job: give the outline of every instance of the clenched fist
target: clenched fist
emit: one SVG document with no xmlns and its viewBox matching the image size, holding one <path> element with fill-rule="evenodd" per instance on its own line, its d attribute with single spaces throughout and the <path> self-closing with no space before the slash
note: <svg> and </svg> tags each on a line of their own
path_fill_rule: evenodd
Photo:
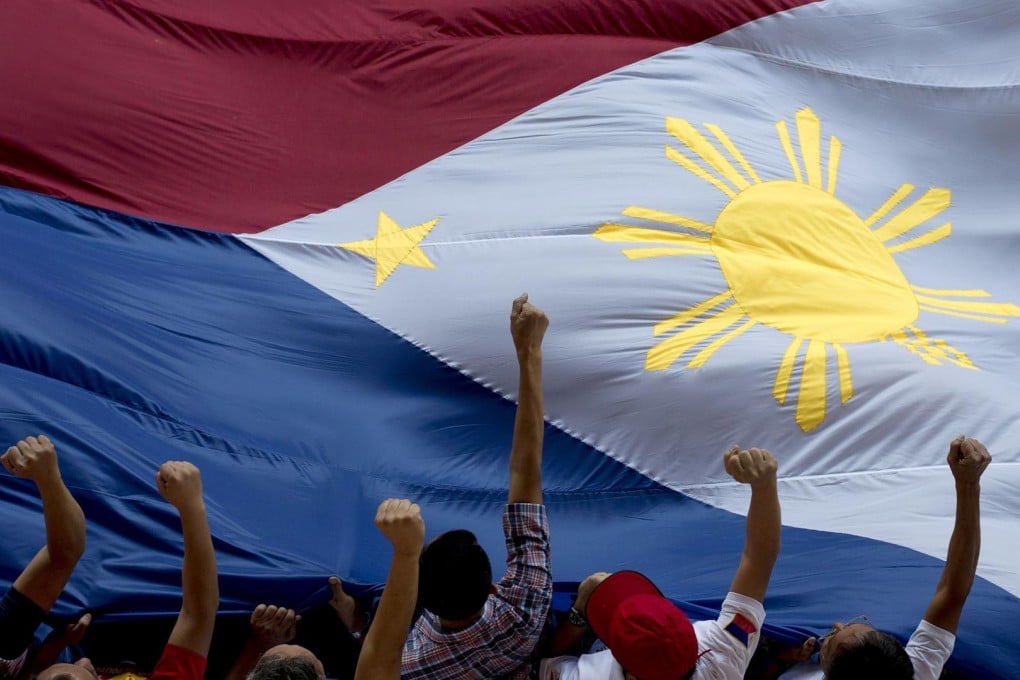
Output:
<svg viewBox="0 0 1020 680">
<path fill-rule="evenodd" d="M 418 555 L 421 551 L 424 541 L 425 529 L 419 506 L 406 499 L 387 499 L 382 502 L 378 508 L 375 520 L 376 527 L 393 545 L 395 553 L 407 555 Z"/>
<path fill-rule="evenodd" d="M 991 461 L 992 457 L 982 443 L 975 439 L 965 437 L 961 435 L 951 442 L 947 461 L 957 484 L 976 484 Z"/>
<path fill-rule="evenodd" d="M 732 446 L 724 455 L 724 465 L 728 474 L 738 482 L 754 486 L 775 481 L 778 466 L 776 460 L 770 452 L 764 449 L 753 448 L 746 450 L 741 450 L 736 446 Z"/>
<path fill-rule="evenodd" d="M 203 505 L 201 476 L 197 467 L 190 462 L 182 461 L 168 461 L 161 466 L 156 475 L 156 484 L 161 495 L 179 511 L 189 508 Z"/>
<path fill-rule="evenodd" d="M 513 301 L 510 320 L 511 334 L 518 354 L 540 350 L 544 335 L 549 324 L 549 320 L 544 312 L 528 302 L 528 294 L 524 293 Z"/>
<path fill-rule="evenodd" d="M 60 474 L 55 449 L 50 440 L 44 434 L 37 437 L 30 436 L 10 447 L 0 458 L 3 467 L 16 476 L 34 481 L 37 485 L 60 478 Z"/>
</svg>

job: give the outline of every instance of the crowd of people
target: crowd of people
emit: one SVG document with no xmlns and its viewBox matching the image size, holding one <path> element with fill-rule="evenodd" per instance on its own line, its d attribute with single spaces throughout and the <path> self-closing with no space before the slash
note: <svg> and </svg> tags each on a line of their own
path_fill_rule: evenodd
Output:
<svg viewBox="0 0 1020 680">
<path fill-rule="evenodd" d="M 331 607 L 353 649 L 352 675 L 359 680 L 539 678 L 543 680 L 736 680 L 752 674 L 757 678 L 935 680 L 952 652 L 961 612 L 974 580 L 980 547 L 980 478 L 992 458 L 982 443 L 962 436 L 950 443 L 947 462 L 956 483 L 956 517 L 943 572 L 927 609 L 907 644 L 864 621 L 837 623 L 827 635 L 769 655 L 750 669 L 762 636 L 765 595 L 781 546 L 781 517 L 776 458 L 765 449 L 732 447 L 722 455 L 725 469 L 734 480 L 751 488 L 743 550 L 717 619 L 693 622 L 645 576 L 633 571 L 595 572 L 581 583 L 572 606 L 562 617 L 550 616 L 553 591 L 548 521 L 543 503 L 541 474 L 543 441 L 542 344 L 549 319 L 523 295 L 512 303 L 510 327 L 519 367 L 519 399 L 509 460 L 510 480 L 503 521 L 507 552 L 507 571 L 495 582 L 489 557 L 469 530 L 448 531 L 425 543 L 425 524 L 419 506 L 407 499 L 386 499 L 379 505 L 374 524 L 394 548 L 387 580 L 374 612 L 346 592 L 338 579 L 330 577 Z M 100 676 L 88 658 L 56 664 L 64 647 L 79 640 L 91 622 L 88 613 L 39 644 L 32 643 L 37 629 L 63 590 L 86 546 L 86 522 L 83 512 L 63 482 L 54 445 L 46 436 L 28 437 L 8 449 L 0 459 L 8 473 L 34 482 L 42 501 L 46 542 L 0 600 L 0 678 L 38 678 L 42 680 L 97 680 Z M 206 517 L 200 470 L 187 461 L 164 462 L 155 476 L 158 491 L 179 513 L 184 546 L 181 609 L 158 662 L 146 675 L 151 679 L 202 678 L 206 672 L 219 601 L 215 553 Z M 250 615 L 250 635 L 226 675 L 227 680 L 324 680 L 327 668 L 320 655 L 294 641 L 302 616 L 286 607 L 260 603 Z"/>
</svg>

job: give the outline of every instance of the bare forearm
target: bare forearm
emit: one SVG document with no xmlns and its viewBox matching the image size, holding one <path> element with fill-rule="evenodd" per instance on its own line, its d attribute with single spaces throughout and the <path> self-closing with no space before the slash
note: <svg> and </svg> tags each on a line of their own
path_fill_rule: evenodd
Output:
<svg viewBox="0 0 1020 680">
<path fill-rule="evenodd" d="M 781 548 L 781 511 L 776 481 L 772 481 L 752 488 L 752 492 L 746 523 L 745 554 L 756 563 L 771 565 L 775 563 Z"/>
<path fill-rule="evenodd" d="M 84 552 L 86 539 L 86 528 L 84 515 L 79 505 L 72 496 L 59 477 L 47 483 L 38 486 L 42 501 L 46 531 L 46 542 L 49 559 L 56 564 L 74 565 Z"/>
<path fill-rule="evenodd" d="M 956 488 L 957 499 L 955 523 L 950 540 L 945 565 L 933 599 L 924 618 L 929 622 L 951 632 L 955 632 L 962 609 L 973 585 L 980 551 L 980 486 L 976 483 L 958 484 Z"/>
<path fill-rule="evenodd" d="M 415 607 L 419 574 L 419 555 L 409 554 L 394 554 L 385 588 L 374 621 L 365 639 L 354 680 L 399 680 L 402 652 Z"/>
<path fill-rule="evenodd" d="M 196 504 L 195 506 L 181 510 L 182 531 L 184 542 L 184 556 L 182 569 L 183 595 L 182 611 L 192 616 L 214 617 L 218 608 L 219 594 L 215 554 L 210 533 L 204 504 Z"/>
<path fill-rule="evenodd" d="M 544 426 L 542 388 L 542 357 L 540 349 L 519 353 L 520 377 L 519 401 L 515 420 L 513 440 L 510 458 L 510 486 L 508 498 L 509 503 L 542 503 L 541 469 Z"/>
<path fill-rule="evenodd" d="M 775 479 L 753 486 L 746 522 L 745 544 L 738 569 L 731 585 L 732 591 L 763 602 L 774 565 L 781 547 L 781 511 Z"/>
</svg>

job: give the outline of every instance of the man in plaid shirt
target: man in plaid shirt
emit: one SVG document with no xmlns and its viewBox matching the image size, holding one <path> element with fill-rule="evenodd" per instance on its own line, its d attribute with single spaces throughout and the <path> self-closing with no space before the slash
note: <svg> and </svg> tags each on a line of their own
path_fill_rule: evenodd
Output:
<svg viewBox="0 0 1020 680">
<path fill-rule="evenodd" d="M 498 584 L 493 585 L 490 561 L 472 533 L 463 529 L 440 534 L 427 545 L 421 556 L 420 597 L 425 610 L 403 646 L 402 677 L 433 680 L 460 679 L 528 678 L 528 662 L 544 626 L 552 596 L 548 525 L 542 498 L 541 467 L 544 422 L 541 389 L 542 354 L 541 345 L 548 323 L 545 313 L 528 303 L 526 293 L 513 301 L 510 323 L 520 370 L 520 390 L 510 460 L 510 486 L 503 521 L 507 550 L 507 571 Z"/>
</svg>

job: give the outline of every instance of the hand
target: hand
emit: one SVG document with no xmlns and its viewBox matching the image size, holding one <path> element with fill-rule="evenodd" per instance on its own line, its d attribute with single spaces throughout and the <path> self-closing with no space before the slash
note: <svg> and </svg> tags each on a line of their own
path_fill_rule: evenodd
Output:
<svg viewBox="0 0 1020 680">
<path fill-rule="evenodd" d="M 579 586 L 578 593 L 573 606 L 577 610 L 584 615 L 587 603 L 591 594 L 597 586 L 610 576 L 610 573 L 604 572 L 596 572 L 587 577 Z"/>
<path fill-rule="evenodd" d="M 156 475 L 156 484 L 161 495 L 176 508 L 180 511 L 190 507 L 200 506 L 203 504 L 201 476 L 197 467 L 190 462 L 182 461 L 168 461 L 161 466 Z"/>
<path fill-rule="evenodd" d="M 785 647 L 779 652 L 778 657 L 781 662 L 789 664 L 809 661 L 815 650 L 818 638 L 812 637 L 808 637 L 800 647 L 793 646 Z"/>
<path fill-rule="evenodd" d="M 276 646 L 290 642 L 296 635 L 296 627 L 301 618 L 293 609 L 271 605 L 259 604 L 251 614 L 250 623 L 252 641 L 264 651 Z"/>
<path fill-rule="evenodd" d="M 752 448 L 748 450 L 741 450 L 736 446 L 732 446 L 724 455 L 724 465 L 728 474 L 738 482 L 749 484 L 753 487 L 761 484 L 775 481 L 778 463 L 771 453 L 764 449 Z"/>
<path fill-rule="evenodd" d="M 540 350 L 545 332 L 549 324 L 549 320 L 544 312 L 528 302 L 528 294 L 524 293 L 513 301 L 510 320 L 511 332 L 514 344 L 518 354 Z"/>
<path fill-rule="evenodd" d="M 38 437 L 30 436 L 7 449 L 0 459 L 4 467 L 16 477 L 30 479 L 38 485 L 56 479 L 60 479 L 60 475 L 55 448 L 49 439 L 43 434 Z"/>
<path fill-rule="evenodd" d="M 380 504 L 375 520 L 376 527 L 393 545 L 395 553 L 406 555 L 416 555 L 420 554 L 424 541 L 424 525 L 419 506 L 405 499 L 387 499 Z"/>
<path fill-rule="evenodd" d="M 947 461 L 957 484 L 977 484 L 981 476 L 991 461 L 991 456 L 984 445 L 976 439 L 967 438 L 962 435 L 951 442 Z"/>
</svg>

